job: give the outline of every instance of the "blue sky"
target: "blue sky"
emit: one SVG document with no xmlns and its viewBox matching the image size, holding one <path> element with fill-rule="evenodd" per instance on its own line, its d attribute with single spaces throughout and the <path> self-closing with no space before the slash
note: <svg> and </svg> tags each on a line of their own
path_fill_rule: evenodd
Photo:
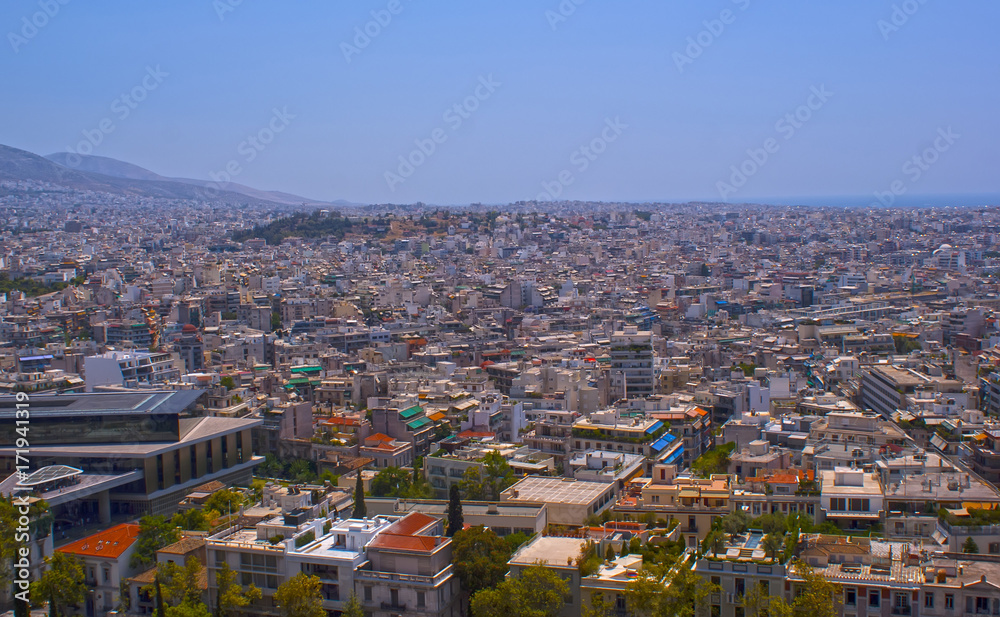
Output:
<svg viewBox="0 0 1000 617">
<path fill-rule="evenodd" d="M 551 196 L 573 199 L 638 201 L 699 199 L 740 202 L 772 197 L 870 196 L 896 188 L 908 195 L 999 193 L 1000 83 L 998 67 L 1000 4 L 989 0 L 842 0 L 830 2 L 575 0 L 446 3 L 427 0 L 277 1 L 196 0 L 5 0 L 0 6 L 0 65 L 4 79 L 2 143 L 43 154 L 73 149 L 132 162 L 165 175 L 211 179 L 230 166 L 235 182 L 317 198 L 364 202 L 497 203 Z M 133 89 L 145 100 L 122 103 Z M 355 39 L 366 28 L 376 36 Z M 799 113 L 794 127 L 785 116 Z M 951 140 L 937 139 L 950 128 Z"/>
</svg>

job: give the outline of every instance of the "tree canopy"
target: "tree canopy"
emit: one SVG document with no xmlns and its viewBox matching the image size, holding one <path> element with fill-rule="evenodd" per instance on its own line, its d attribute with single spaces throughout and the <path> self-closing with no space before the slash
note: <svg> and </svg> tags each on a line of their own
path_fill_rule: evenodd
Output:
<svg viewBox="0 0 1000 617">
<path fill-rule="evenodd" d="M 282 617 L 326 617 L 326 612 L 322 605 L 323 599 L 321 592 L 321 581 L 318 576 L 305 574 L 300 572 L 280 585 L 274 595 L 275 602 L 281 611 Z"/>
<path fill-rule="evenodd" d="M 413 474 L 401 468 L 393 466 L 380 470 L 372 480 L 371 487 L 371 495 L 380 497 L 430 498 L 433 492 L 429 484 L 422 476 L 415 478 Z"/>
<path fill-rule="evenodd" d="M 472 594 L 483 589 L 495 587 L 504 580 L 508 568 L 507 563 L 514 549 L 494 532 L 482 526 L 477 526 L 457 531 L 452 539 L 452 560 L 463 589 Z"/>
<path fill-rule="evenodd" d="M 718 586 L 713 585 L 682 563 L 667 568 L 647 567 L 640 571 L 636 579 L 628 583 L 626 590 L 626 597 L 631 610 L 655 617 L 693 617 L 705 603 L 709 594 L 718 591 Z"/>
<path fill-rule="evenodd" d="M 541 566 L 532 566 L 522 571 L 519 576 L 505 579 L 496 587 L 481 590 L 472 596 L 471 605 L 472 613 L 478 617 L 558 617 L 564 605 L 564 598 L 569 592 L 569 586 L 561 577 L 552 570 Z"/>
<path fill-rule="evenodd" d="M 517 478 L 504 457 L 496 451 L 487 454 L 482 460 L 482 465 L 468 468 L 463 475 L 460 487 L 465 499 L 476 501 L 498 501 L 501 492 L 516 482 Z"/>
<path fill-rule="evenodd" d="M 148 515 L 141 518 L 139 522 L 140 527 L 136 543 L 136 548 L 131 559 L 130 566 L 134 569 L 144 569 L 152 566 L 155 561 L 156 550 L 179 541 L 179 533 L 176 527 L 162 515 Z"/>
<path fill-rule="evenodd" d="M 46 559 L 47 568 L 40 578 L 31 585 L 31 596 L 35 599 L 47 599 L 50 604 L 50 616 L 55 617 L 65 613 L 67 608 L 77 606 L 84 601 L 86 592 L 85 578 L 82 562 L 75 556 L 57 551 L 50 557 Z"/>
<path fill-rule="evenodd" d="M 449 491 L 448 521 L 447 530 L 447 535 L 452 537 L 459 531 L 463 529 L 464 523 L 464 518 L 463 514 L 459 488 L 457 484 L 452 484 Z"/>
</svg>

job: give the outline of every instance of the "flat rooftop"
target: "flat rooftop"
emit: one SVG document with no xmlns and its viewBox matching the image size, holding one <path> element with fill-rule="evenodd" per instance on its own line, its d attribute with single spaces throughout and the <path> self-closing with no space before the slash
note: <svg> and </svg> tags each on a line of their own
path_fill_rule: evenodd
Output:
<svg viewBox="0 0 1000 617">
<path fill-rule="evenodd" d="M 580 538 L 552 537 L 539 537 L 523 547 L 514 554 L 508 563 L 518 565 L 530 566 L 540 562 L 554 566 L 572 566 L 581 554 L 586 541 Z"/>
<path fill-rule="evenodd" d="M 501 493 L 501 499 L 506 502 L 512 500 L 534 502 L 582 505 L 589 505 L 610 489 L 613 485 L 606 483 L 575 480 L 566 478 L 531 476 L 523 479 Z"/>
</svg>

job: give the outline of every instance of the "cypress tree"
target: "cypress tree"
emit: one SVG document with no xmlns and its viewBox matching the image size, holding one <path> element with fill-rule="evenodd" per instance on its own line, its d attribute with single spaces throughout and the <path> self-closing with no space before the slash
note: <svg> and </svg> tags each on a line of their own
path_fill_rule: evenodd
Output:
<svg viewBox="0 0 1000 617">
<path fill-rule="evenodd" d="M 462 507 L 460 497 L 459 486 L 456 484 L 452 484 L 449 491 L 448 524 L 447 535 L 452 538 L 457 532 L 463 529 L 464 523 Z"/>
<path fill-rule="evenodd" d="M 357 480 L 354 497 L 355 501 L 352 518 L 359 519 L 366 517 L 366 506 L 364 500 L 364 489 L 361 469 L 358 470 Z"/>
</svg>

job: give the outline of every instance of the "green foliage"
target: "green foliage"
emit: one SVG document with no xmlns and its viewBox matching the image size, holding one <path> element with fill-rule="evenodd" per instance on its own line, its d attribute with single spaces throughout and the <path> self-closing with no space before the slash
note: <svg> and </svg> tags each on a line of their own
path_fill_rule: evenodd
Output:
<svg viewBox="0 0 1000 617">
<path fill-rule="evenodd" d="M 602 558 L 597 550 L 597 545 L 592 543 L 587 543 L 581 546 L 582 554 L 578 559 L 578 566 L 581 577 L 591 576 L 597 573 L 602 562 Z"/>
<path fill-rule="evenodd" d="M 204 603 L 199 602 L 185 602 L 179 605 L 166 607 L 164 613 L 165 617 L 212 617 L 210 612 Z"/>
<path fill-rule="evenodd" d="M 238 513 L 240 508 L 245 503 L 245 498 L 240 492 L 227 488 L 216 491 L 205 501 L 204 508 L 207 510 L 215 510 L 221 514 L 226 515 L 233 513 Z"/>
<path fill-rule="evenodd" d="M 793 566 L 795 572 L 804 579 L 800 593 L 796 597 L 791 606 L 793 617 L 838 617 L 841 594 L 838 586 L 828 581 L 821 575 L 814 572 L 811 567 L 798 560 Z"/>
<path fill-rule="evenodd" d="M 305 459 L 294 459 L 283 461 L 279 459 L 272 453 L 266 453 L 264 462 L 257 467 L 256 472 L 259 476 L 286 479 L 301 484 L 314 483 L 317 479 L 316 466 L 315 462 Z"/>
<path fill-rule="evenodd" d="M 515 483 L 517 479 L 505 458 L 494 451 L 487 454 L 482 460 L 482 465 L 468 468 L 463 475 L 460 487 L 465 499 L 476 501 L 498 501 L 502 491 Z"/>
<path fill-rule="evenodd" d="M 149 515 L 140 519 L 139 523 L 140 527 L 136 542 L 136 548 L 131 558 L 130 565 L 133 569 L 145 569 L 153 565 L 157 549 L 179 541 L 179 533 L 176 527 L 162 515 Z"/>
<path fill-rule="evenodd" d="M 718 586 L 713 585 L 683 564 L 668 568 L 653 567 L 644 567 L 635 580 L 629 582 L 626 587 L 626 595 L 629 607 L 637 613 L 649 615 L 653 617 L 694 617 L 705 605 L 709 594 L 720 591 Z"/>
<path fill-rule="evenodd" d="M 605 555 L 605 560 L 609 562 L 616 560 L 616 556 L 613 545 L 609 542 Z"/>
<path fill-rule="evenodd" d="M 352 591 L 350 596 L 344 606 L 340 617 L 365 617 L 364 609 L 356 594 Z"/>
<path fill-rule="evenodd" d="M 354 495 L 354 507 L 352 515 L 352 518 L 358 519 L 362 519 L 366 517 L 367 513 L 366 505 L 364 501 L 364 491 L 362 474 L 360 468 L 357 473 L 357 480 Z"/>
<path fill-rule="evenodd" d="M 379 471 L 373 479 L 371 485 L 371 495 L 379 497 L 429 498 L 434 494 L 428 482 L 420 475 L 414 481 L 414 475 L 400 467 L 388 467 Z"/>
<path fill-rule="evenodd" d="M 245 590 L 237 581 L 237 573 L 230 568 L 228 564 L 224 563 L 216 574 L 217 600 L 216 613 L 218 617 L 231 617 L 239 612 L 244 607 L 262 598 L 262 591 L 251 583 Z"/>
<path fill-rule="evenodd" d="M 776 560 L 783 554 L 784 542 L 784 533 L 773 532 L 767 534 L 763 539 L 762 544 L 762 548 L 770 559 Z"/>
<path fill-rule="evenodd" d="M 273 545 L 276 545 L 280 543 L 284 540 L 284 534 L 277 534 L 268 538 L 268 542 Z"/>
<path fill-rule="evenodd" d="M 518 546 L 512 546 L 512 542 L 501 538 L 494 532 L 482 526 L 478 526 L 457 531 L 452 538 L 452 561 L 463 588 L 471 595 L 481 590 L 495 587 L 503 581 L 508 569 L 507 562 Z"/>
<path fill-rule="evenodd" d="M 192 509 L 175 513 L 171 520 L 171 525 L 185 530 L 200 531 L 208 531 L 210 523 L 204 511 L 199 509 Z"/>
<path fill-rule="evenodd" d="M 50 613 L 57 617 L 67 609 L 78 605 L 84 601 L 86 592 L 85 578 L 82 562 L 75 556 L 60 552 L 55 552 L 52 556 L 46 559 L 47 568 L 39 580 L 32 583 L 30 593 L 33 598 L 49 598 L 50 606 Z"/>
<path fill-rule="evenodd" d="M 972 536 L 969 536 L 964 543 L 962 549 L 962 553 L 968 553 L 975 554 L 979 553 L 979 548 Z"/>
<path fill-rule="evenodd" d="M 332 237 L 339 241 L 354 227 L 351 221 L 337 212 L 332 212 L 325 217 L 319 209 L 311 214 L 297 213 L 276 220 L 267 225 L 257 226 L 250 230 L 234 233 L 233 240 L 239 242 L 254 238 L 263 238 L 269 245 L 274 246 L 280 244 L 282 240 L 289 237 L 318 238 Z"/>
<path fill-rule="evenodd" d="M 200 603 L 201 590 L 198 583 L 202 569 L 202 565 L 197 558 L 192 558 L 183 565 L 170 562 L 157 565 L 156 580 L 161 584 L 161 593 L 163 600 L 172 606 L 188 603 Z M 155 585 L 143 587 L 143 591 L 155 593 Z"/>
<path fill-rule="evenodd" d="M 449 499 L 448 514 L 447 535 L 452 538 L 464 525 L 464 518 L 463 514 L 459 488 L 457 484 L 452 484 L 449 490 Z"/>
<path fill-rule="evenodd" d="M 314 541 L 315 541 L 315 532 L 311 530 L 299 536 L 295 540 L 295 546 L 299 548 Z"/>
<path fill-rule="evenodd" d="M 691 467 L 691 471 L 701 477 L 708 477 L 714 474 L 723 474 L 727 473 L 730 462 L 730 457 L 736 446 L 736 442 L 729 442 L 724 444 L 715 446 L 705 452 L 692 462 Z"/>
<path fill-rule="evenodd" d="M 29 278 L 19 278 L 11 280 L 6 273 L 0 273 L 0 293 L 8 293 L 16 290 L 22 292 L 29 297 L 33 297 L 46 294 L 64 289 L 70 285 L 63 282 L 59 282 L 47 285 Z"/>
<path fill-rule="evenodd" d="M 299 573 L 279 586 L 274 595 L 274 600 L 281 612 L 282 617 L 326 617 L 327 613 L 322 605 L 323 599 L 321 591 L 322 583 L 318 576 Z"/>
<path fill-rule="evenodd" d="M 555 617 L 559 615 L 564 605 L 564 598 L 569 592 L 568 584 L 552 570 L 541 566 L 533 566 L 522 571 L 519 576 L 503 580 L 495 589 L 483 589 L 472 596 L 471 611 L 476 617 Z"/>
<path fill-rule="evenodd" d="M 741 510 L 736 510 L 722 518 L 721 525 L 722 529 L 729 535 L 731 539 L 744 532 L 749 528 L 750 518 L 746 513 Z"/>
<path fill-rule="evenodd" d="M 235 381 L 233 377 L 228 375 L 220 378 L 220 385 L 225 387 L 230 390 L 234 389 L 236 386 Z"/>
<path fill-rule="evenodd" d="M 753 363 L 744 363 L 742 362 L 737 365 L 739 369 L 743 371 L 744 375 L 747 377 L 752 377 L 757 366 Z"/>
</svg>

